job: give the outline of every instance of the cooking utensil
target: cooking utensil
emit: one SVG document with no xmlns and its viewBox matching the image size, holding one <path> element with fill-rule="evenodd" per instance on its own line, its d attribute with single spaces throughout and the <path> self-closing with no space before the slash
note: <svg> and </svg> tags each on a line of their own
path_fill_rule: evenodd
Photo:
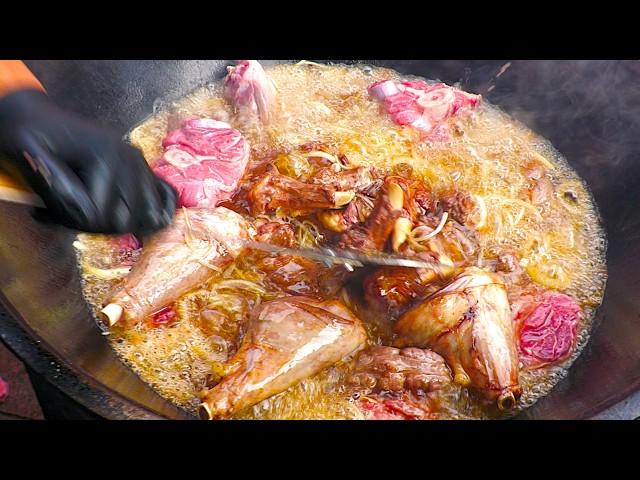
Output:
<svg viewBox="0 0 640 480">
<path fill-rule="evenodd" d="M 414 268 L 425 268 L 438 271 L 451 270 L 452 265 L 434 261 L 430 261 L 394 255 L 382 254 L 371 255 L 352 250 L 345 250 L 326 248 L 300 248 L 296 249 L 288 248 L 266 243 L 250 241 L 246 243 L 247 247 L 280 254 L 286 254 L 300 256 L 323 262 L 329 266 L 334 265 L 343 265 L 348 269 L 353 270 L 353 267 L 362 267 L 366 265 L 395 266 Z"/>
<path fill-rule="evenodd" d="M 0 201 L 22 204 L 42 208 L 45 206 L 41 198 L 30 190 L 26 185 L 21 182 L 13 175 L 0 171 Z M 8 167 L 3 165 L 5 171 Z"/>
</svg>

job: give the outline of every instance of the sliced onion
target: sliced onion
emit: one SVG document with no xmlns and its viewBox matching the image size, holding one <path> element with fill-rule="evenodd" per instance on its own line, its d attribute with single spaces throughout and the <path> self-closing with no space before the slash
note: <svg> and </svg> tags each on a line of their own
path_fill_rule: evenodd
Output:
<svg viewBox="0 0 640 480">
<path fill-rule="evenodd" d="M 123 267 L 119 268 L 103 269 L 95 267 L 87 263 L 84 266 L 84 271 L 88 274 L 104 280 L 112 280 L 124 277 L 131 271 L 131 267 Z"/>
<path fill-rule="evenodd" d="M 181 170 L 183 170 L 192 165 L 199 163 L 198 159 L 193 155 L 179 148 L 173 148 L 169 147 L 163 156 L 163 159 L 168 163 L 172 165 Z"/>
<path fill-rule="evenodd" d="M 312 151 L 305 154 L 305 157 L 309 158 L 312 157 L 319 157 L 324 158 L 332 162 L 333 163 L 337 163 L 341 165 L 343 165 L 341 163 L 336 156 L 322 151 Z"/>
<path fill-rule="evenodd" d="M 267 291 L 256 283 L 245 280 L 237 279 L 230 280 L 225 280 L 218 283 L 214 286 L 214 290 L 225 289 L 235 289 L 246 290 L 262 295 L 266 295 Z"/>
<path fill-rule="evenodd" d="M 444 212 L 441 218 L 439 225 L 432 231 L 426 234 L 423 234 L 417 237 L 415 235 L 416 231 L 424 228 L 424 226 L 418 227 L 412 231 L 413 239 L 417 242 L 423 242 L 432 238 L 436 236 L 444 227 L 448 218 L 448 212 Z"/>
<path fill-rule="evenodd" d="M 427 93 L 421 92 L 420 98 L 416 102 L 425 109 L 432 109 L 453 103 L 455 100 L 455 93 L 450 87 L 444 87 L 443 88 L 435 89 L 428 92 Z"/>
<path fill-rule="evenodd" d="M 329 65 L 322 64 L 315 62 L 304 60 L 303 60 L 299 62 L 295 65 L 309 65 L 313 66 L 326 68 Z"/>
<path fill-rule="evenodd" d="M 373 85 L 374 86 L 369 87 L 369 94 L 378 99 L 383 100 L 387 97 L 400 93 L 400 91 L 394 82 L 390 80 L 386 80 L 388 81 L 383 81 Z"/>
<path fill-rule="evenodd" d="M 479 219 L 475 224 L 476 229 L 480 229 L 485 226 L 487 217 L 487 210 L 486 203 L 483 197 L 479 195 L 472 195 L 473 200 L 474 199 L 479 211 Z"/>
</svg>

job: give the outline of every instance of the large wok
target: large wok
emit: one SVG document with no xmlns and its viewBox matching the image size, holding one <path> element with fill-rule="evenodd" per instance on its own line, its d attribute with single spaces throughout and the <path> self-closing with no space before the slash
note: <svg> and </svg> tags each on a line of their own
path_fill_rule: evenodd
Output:
<svg viewBox="0 0 640 480">
<path fill-rule="evenodd" d="M 452 83 L 460 81 L 464 88 L 481 94 L 548 139 L 560 150 L 593 190 L 607 231 L 609 280 L 604 302 L 598 313 L 597 326 L 588 345 L 567 376 L 550 395 L 519 417 L 541 419 L 592 418 L 640 389 L 640 294 L 636 293 L 640 283 L 640 62 L 582 61 L 513 61 L 510 67 L 496 78 L 506 61 L 370 61 L 402 71 Z M 27 364 L 85 406 L 106 418 L 191 418 L 158 396 L 117 359 L 92 317 L 82 297 L 72 244 L 74 233 L 61 228 L 34 223 L 26 207 L 0 203 L 0 297 L 10 315 L 0 314 L 0 335 Z M 231 61 L 214 60 L 208 61 L 35 61 L 27 62 L 58 103 L 122 134 L 152 112 L 156 99 L 181 96 L 199 85 L 221 78 Z"/>
</svg>

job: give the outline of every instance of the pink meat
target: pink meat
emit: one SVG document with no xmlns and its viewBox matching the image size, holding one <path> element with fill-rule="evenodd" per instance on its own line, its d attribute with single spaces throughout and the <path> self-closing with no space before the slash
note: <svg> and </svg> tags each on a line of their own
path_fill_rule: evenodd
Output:
<svg viewBox="0 0 640 480">
<path fill-rule="evenodd" d="M 218 203 L 231 197 L 235 191 L 247 165 L 249 154 L 249 147 L 242 134 L 225 123 L 207 118 L 188 120 L 180 128 L 169 133 L 163 141 L 164 153 L 154 166 L 154 172 L 174 187 L 178 193 L 178 207 L 215 207 Z"/>
<path fill-rule="evenodd" d="M 482 98 L 478 95 L 473 95 L 441 83 L 430 85 L 423 81 L 413 81 L 397 82 L 390 80 L 374 82 L 368 89 L 370 95 L 384 103 L 385 110 L 396 124 L 404 126 L 411 126 L 421 131 L 424 137 L 429 137 L 433 140 L 443 140 L 449 137 L 442 123 L 459 112 L 468 110 L 479 105 Z"/>
<path fill-rule="evenodd" d="M 241 60 L 236 67 L 228 67 L 228 74 L 225 80 L 225 95 L 239 113 L 253 115 L 257 115 L 262 122 L 268 122 L 271 118 L 275 102 L 276 94 L 274 85 L 267 76 L 261 65 L 256 60 Z"/>
<path fill-rule="evenodd" d="M 535 301 L 519 310 L 516 319 L 518 323 L 520 360 L 528 368 L 537 368 L 566 359 L 570 355 L 576 340 L 577 325 L 582 316 L 581 308 L 574 299 L 564 294 L 548 291 L 543 294 Z"/>
<path fill-rule="evenodd" d="M 114 238 L 114 241 L 117 248 L 121 250 L 137 250 L 142 246 L 139 240 L 132 234 L 124 234 L 126 235 L 121 235 Z"/>
<path fill-rule="evenodd" d="M 7 382 L 5 382 L 0 376 L 0 402 L 4 401 L 8 395 L 9 389 Z"/>
<path fill-rule="evenodd" d="M 372 396 L 362 397 L 357 404 L 367 420 L 420 420 L 429 419 L 430 415 L 429 411 L 417 406 L 406 398 L 401 397 L 388 397 L 373 395 Z"/>
</svg>

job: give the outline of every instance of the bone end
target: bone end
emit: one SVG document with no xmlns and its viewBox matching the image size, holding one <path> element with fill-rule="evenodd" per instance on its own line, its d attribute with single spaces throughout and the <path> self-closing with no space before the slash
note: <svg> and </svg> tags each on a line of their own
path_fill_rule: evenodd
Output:
<svg viewBox="0 0 640 480">
<path fill-rule="evenodd" d="M 106 321 L 109 327 L 111 327 L 117 323 L 121 318 L 123 314 L 123 309 L 120 305 L 112 303 L 104 307 L 100 312 Z"/>
<path fill-rule="evenodd" d="M 199 405 L 198 410 L 198 414 L 200 419 L 203 420 L 211 420 L 213 419 L 213 415 L 211 409 L 207 403 L 203 403 Z"/>
<path fill-rule="evenodd" d="M 506 411 L 510 410 L 515 406 L 516 402 L 515 396 L 514 396 L 513 392 L 509 390 L 501 394 L 498 399 L 497 402 L 498 409 L 501 411 Z"/>
</svg>

